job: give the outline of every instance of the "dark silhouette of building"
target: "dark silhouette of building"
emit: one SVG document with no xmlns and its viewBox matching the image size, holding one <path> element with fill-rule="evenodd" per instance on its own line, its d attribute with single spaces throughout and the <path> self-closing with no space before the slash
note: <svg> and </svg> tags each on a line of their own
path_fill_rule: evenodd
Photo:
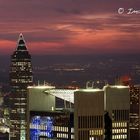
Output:
<svg viewBox="0 0 140 140">
<path fill-rule="evenodd" d="M 140 105 L 139 107 L 140 101 L 140 85 L 134 85 L 132 81 L 131 77 L 127 76 L 122 76 L 120 79 L 121 83 L 124 85 L 125 85 L 129 86 L 130 98 L 130 116 L 129 114 L 130 120 L 129 124 L 130 130 L 130 140 L 133 139 L 131 140 L 136 139 L 140 139 Z"/>
<path fill-rule="evenodd" d="M 9 133 L 5 132 L 7 133 L 1 133 L 0 131 L 0 140 L 9 140 Z"/>
<path fill-rule="evenodd" d="M 32 72 L 31 57 L 26 47 L 25 41 L 22 34 L 20 34 L 19 37 L 16 50 L 14 52 L 11 56 L 10 75 L 10 85 L 11 89 L 10 98 L 10 109 L 11 107 L 10 114 L 10 123 L 11 121 L 10 130 L 10 139 L 13 140 L 26 140 L 27 134 L 27 87 L 30 85 L 32 85 L 33 79 Z"/>
<path fill-rule="evenodd" d="M 110 117 L 108 112 L 106 112 L 104 116 L 104 120 L 105 126 L 104 124 L 105 130 L 105 140 L 111 140 L 112 138 L 112 121 Z"/>
<path fill-rule="evenodd" d="M 140 124 L 139 126 L 140 122 L 140 109 L 139 105 L 140 101 L 140 86 L 132 86 L 131 84 L 130 89 L 130 140 L 133 139 L 131 140 L 136 139 L 140 139 Z"/>
</svg>

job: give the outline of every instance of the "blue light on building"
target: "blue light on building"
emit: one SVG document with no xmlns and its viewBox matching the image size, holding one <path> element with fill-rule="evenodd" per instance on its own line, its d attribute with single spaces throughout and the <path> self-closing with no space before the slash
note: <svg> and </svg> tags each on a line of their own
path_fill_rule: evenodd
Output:
<svg viewBox="0 0 140 140">
<path fill-rule="evenodd" d="M 47 138 L 53 138 L 53 118 L 51 117 L 47 117 L 35 116 L 31 118 L 30 134 L 30 140 L 39 140 L 40 135 L 41 136 L 45 136 Z"/>
</svg>

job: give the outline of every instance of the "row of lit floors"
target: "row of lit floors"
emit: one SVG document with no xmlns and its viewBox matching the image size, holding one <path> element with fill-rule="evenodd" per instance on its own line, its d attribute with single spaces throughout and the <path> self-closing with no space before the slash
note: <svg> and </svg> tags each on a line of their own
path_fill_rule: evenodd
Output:
<svg viewBox="0 0 140 140">
<path fill-rule="evenodd" d="M 73 140 L 74 138 L 74 128 L 69 128 L 65 126 L 64 127 L 62 126 L 56 126 L 40 125 L 30 124 L 30 140 L 38 140 L 42 139 L 42 140 L 46 138 L 53 139 L 58 139 L 60 140 L 65 139 L 65 140 L 69 139 Z"/>
<path fill-rule="evenodd" d="M 74 128 L 71 128 L 70 132 L 68 127 L 57 126 L 53 126 L 50 128 L 46 126 L 40 125 L 36 125 L 30 124 L 30 137 L 33 133 L 34 136 L 32 136 L 32 140 L 39 140 L 39 137 L 44 137 L 42 136 L 46 137 L 55 138 L 53 137 L 60 139 L 68 139 L 70 134 L 70 139 L 74 139 Z M 123 139 L 121 140 L 126 140 L 128 137 L 127 123 L 123 122 L 120 123 L 116 122 L 118 123 L 113 123 L 114 126 L 118 126 L 113 128 L 112 129 L 112 139 L 116 140 Z M 93 129 L 87 130 L 89 129 L 82 130 L 84 129 L 79 129 L 79 130 L 84 136 L 84 131 L 88 131 L 89 139 L 90 140 L 94 140 L 103 139 L 104 135 L 104 129 L 100 129 L 102 128 L 98 129 Z M 118 127 L 119 126 L 121 127 Z"/>
</svg>

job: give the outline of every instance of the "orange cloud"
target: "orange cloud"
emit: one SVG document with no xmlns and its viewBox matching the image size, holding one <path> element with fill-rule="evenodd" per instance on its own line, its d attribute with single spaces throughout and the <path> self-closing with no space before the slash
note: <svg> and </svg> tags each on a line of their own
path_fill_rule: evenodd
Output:
<svg viewBox="0 0 140 140">
<path fill-rule="evenodd" d="M 54 54 L 60 51 L 61 53 L 61 47 L 65 46 L 64 45 L 63 43 L 51 42 L 29 42 L 28 44 L 29 48 L 28 46 L 30 52 L 31 52 L 35 54 Z"/>
<path fill-rule="evenodd" d="M 16 42 L 7 40 L 0 40 L 0 53 L 3 54 L 10 54 L 15 50 L 16 46 Z"/>
</svg>

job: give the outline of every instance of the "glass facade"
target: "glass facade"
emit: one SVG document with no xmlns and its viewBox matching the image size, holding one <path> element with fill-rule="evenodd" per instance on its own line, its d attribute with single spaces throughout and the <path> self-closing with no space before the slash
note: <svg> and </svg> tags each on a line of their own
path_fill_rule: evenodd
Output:
<svg viewBox="0 0 140 140">
<path fill-rule="evenodd" d="M 26 140 L 27 134 L 27 86 L 32 85 L 33 79 L 32 72 L 31 57 L 26 47 L 26 45 L 22 34 L 20 34 L 18 41 L 17 47 L 13 54 L 11 56 L 10 75 L 10 84 L 11 88 L 10 101 L 10 109 L 11 107 L 10 118 L 11 123 L 10 130 L 10 139 L 13 140 Z"/>
<path fill-rule="evenodd" d="M 73 113 L 63 112 L 59 112 L 53 111 L 55 112 L 33 112 L 31 113 L 30 122 L 30 140 L 48 140 L 46 139 L 53 140 L 73 140 L 74 138 L 74 131 L 73 124 L 74 126 L 73 117 Z"/>
<path fill-rule="evenodd" d="M 39 140 L 39 137 L 44 136 L 48 138 L 53 138 L 53 118 L 51 117 L 47 117 L 36 116 L 32 117 L 30 124 L 30 140 Z"/>
</svg>

